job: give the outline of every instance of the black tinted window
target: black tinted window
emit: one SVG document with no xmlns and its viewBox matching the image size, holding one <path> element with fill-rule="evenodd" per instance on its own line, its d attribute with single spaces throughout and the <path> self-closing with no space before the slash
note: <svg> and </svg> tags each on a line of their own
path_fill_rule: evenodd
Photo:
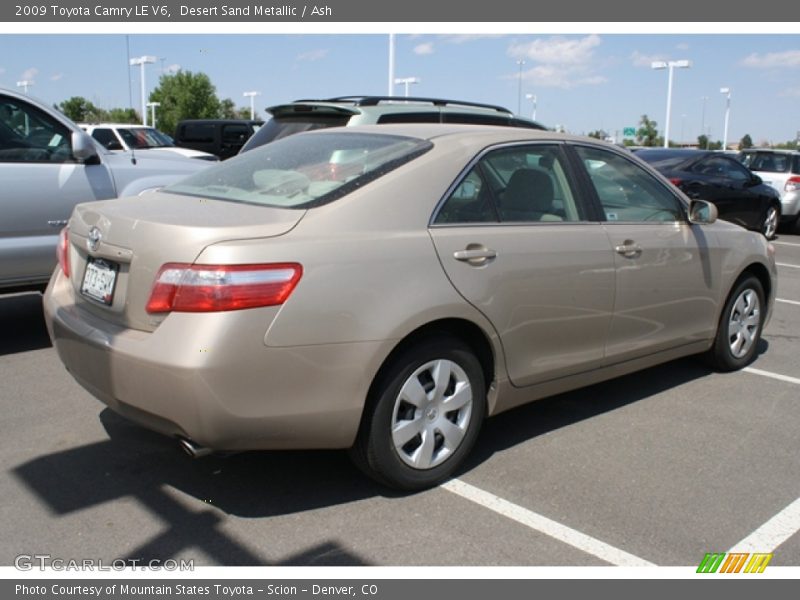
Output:
<svg viewBox="0 0 800 600">
<path fill-rule="evenodd" d="M 40 110 L 26 103 L 9 98 L 0 97 L 0 162 L 64 162 L 71 161 L 71 134 L 70 130 Z"/>
<path fill-rule="evenodd" d="M 270 142 L 301 132 L 325 128 L 343 126 L 349 121 L 350 115 L 335 114 L 331 115 L 309 115 L 298 116 L 282 116 L 274 117 L 258 129 L 242 148 L 241 153 L 246 152 Z"/>
<path fill-rule="evenodd" d="M 181 140 L 188 142 L 214 142 L 214 124 L 184 124 L 179 136 Z"/>
<path fill-rule="evenodd" d="M 441 116 L 439 112 L 433 112 L 427 111 L 425 112 L 407 112 L 381 115 L 376 122 L 379 124 L 406 123 L 436 123 L 440 122 Z"/>
</svg>

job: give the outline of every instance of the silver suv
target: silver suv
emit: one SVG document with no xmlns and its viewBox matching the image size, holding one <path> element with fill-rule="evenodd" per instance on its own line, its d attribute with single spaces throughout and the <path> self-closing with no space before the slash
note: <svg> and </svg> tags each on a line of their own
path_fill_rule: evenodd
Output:
<svg viewBox="0 0 800 600">
<path fill-rule="evenodd" d="M 272 118 L 257 131 L 242 148 L 241 153 L 289 135 L 311 130 L 332 127 L 379 124 L 416 123 L 449 123 L 493 125 L 545 130 L 544 126 L 534 121 L 514 115 L 511 111 L 500 106 L 463 101 L 416 97 L 372 96 L 348 96 L 321 100 L 298 100 L 291 103 L 273 106 L 266 109 Z"/>
<path fill-rule="evenodd" d="M 61 113 L 45 104 L 13 91 L 0 89 L 0 233 L 0 293 L 22 289 L 44 288 L 56 264 L 56 249 L 60 231 L 67 222 L 74 206 L 80 202 L 138 195 L 146 191 L 162 187 L 210 165 L 208 161 L 193 160 L 171 153 L 160 152 L 152 154 L 108 151 Z"/>
<path fill-rule="evenodd" d="M 763 149 L 749 149 L 741 152 L 739 158 L 748 168 L 762 179 L 763 183 L 769 185 L 778 191 L 781 197 L 781 221 L 792 230 L 800 230 L 800 152 L 787 150 Z"/>
</svg>

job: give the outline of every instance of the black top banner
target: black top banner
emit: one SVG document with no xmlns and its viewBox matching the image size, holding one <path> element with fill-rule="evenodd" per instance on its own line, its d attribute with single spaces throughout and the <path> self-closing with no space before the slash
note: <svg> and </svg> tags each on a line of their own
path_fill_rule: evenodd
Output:
<svg viewBox="0 0 800 600">
<path fill-rule="evenodd" d="M 462 1 L 434 2 L 427 0 L 406 0 L 390 3 L 367 0 L 330 0 L 316 3 L 290 0 L 281 3 L 261 2 L 257 0 L 156 0 L 146 4 L 143 0 L 19 0 L 0 6 L 0 22 L 231 22 L 235 23 L 282 22 L 443 22 L 451 23 L 598 22 L 702 22 L 710 23 L 787 22 L 800 21 L 800 3 L 781 0 L 761 0 L 756 7 L 741 0 L 723 2 L 719 0 L 672 0 L 668 2 L 649 0 L 607 0 L 603 2 L 521 2 L 517 0 L 494 0 L 490 3 L 470 3 Z"/>
</svg>

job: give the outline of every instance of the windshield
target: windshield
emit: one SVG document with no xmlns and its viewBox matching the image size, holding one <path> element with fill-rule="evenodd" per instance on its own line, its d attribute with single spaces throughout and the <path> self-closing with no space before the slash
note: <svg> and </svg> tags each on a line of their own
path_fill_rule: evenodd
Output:
<svg viewBox="0 0 800 600">
<path fill-rule="evenodd" d="M 753 171 L 770 172 L 783 173 L 791 170 L 791 155 L 778 153 L 766 152 L 760 152 L 756 153 L 750 153 L 743 155 L 746 157 L 742 162 Z"/>
<path fill-rule="evenodd" d="M 266 145 L 198 173 L 164 189 L 166 192 L 214 199 L 285 208 L 307 208 L 327 203 L 343 196 L 420 155 L 432 147 L 430 142 L 418 139 L 391 135 L 341 132 L 303 135 L 289 137 Z"/>
<path fill-rule="evenodd" d="M 174 145 L 169 137 L 155 129 L 139 127 L 140 128 L 121 128 L 117 131 L 129 148 L 138 149 L 169 147 Z"/>
</svg>

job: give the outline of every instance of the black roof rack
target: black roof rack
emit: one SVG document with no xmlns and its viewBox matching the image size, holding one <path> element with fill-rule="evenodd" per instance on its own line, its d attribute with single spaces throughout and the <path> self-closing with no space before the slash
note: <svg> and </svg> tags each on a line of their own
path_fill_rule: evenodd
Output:
<svg viewBox="0 0 800 600">
<path fill-rule="evenodd" d="M 304 99 L 294 101 L 296 102 L 345 102 L 352 103 L 357 106 L 376 106 L 382 102 L 420 102 L 427 103 L 437 106 L 458 106 L 482 108 L 504 113 L 507 114 L 513 114 L 510 110 L 501 106 L 488 104 L 465 101 L 423 97 L 389 96 L 342 96 L 326 99 Z"/>
</svg>

